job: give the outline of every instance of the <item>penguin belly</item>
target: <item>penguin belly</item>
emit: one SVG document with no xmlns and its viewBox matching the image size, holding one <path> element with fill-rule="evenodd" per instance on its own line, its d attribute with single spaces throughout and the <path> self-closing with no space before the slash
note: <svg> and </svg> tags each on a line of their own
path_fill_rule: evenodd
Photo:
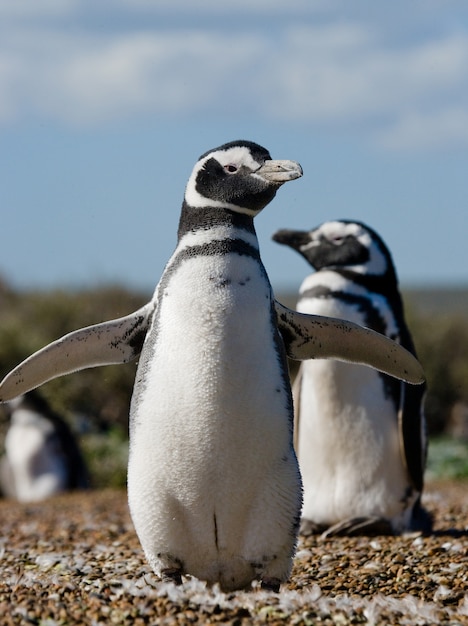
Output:
<svg viewBox="0 0 468 626">
<path fill-rule="evenodd" d="M 36 414 L 24 410 L 19 411 L 5 438 L 6 458 L 9 469 L 9 476 L 12 483 L 10 492 L 19 502 L 29 502 L 42 500 L 66 489 L 67 473 L 64 457 L 57 440 L 53 433 L 53 427 L 49 421 Z"/>
<path fill-rule="evenodd" d="M 329 360 L 310 360 L 301 363 L 300 404 L 296 409 L 299 415 L 297 451 L 304 487 L 304 504 L 302 517 L 319 525 L 330 526 L 350 518 L 361 517 L 391 518 L 398 527 L 405 506 L 404 499 L 408 481 L 400 450 L 397 416 L 395 406 L 390 397 L 386 397 L 383 379 L 376 371 L 364 366 Z M 332 298 L 303 298 L 297 307 L 300 312 L 338 317 L 365 325 L 365 320 L 357 309 Z"/>
<path fill-rule="evenodd" d="M 245 587 L 254 579 L 263 576 L 285 580 L 290 572 L 301 502 L 300 478 L 292 443 L 292 406 L 281 345 L 271 308 L 271 290 L 260 265 L 249 258 L 227 255 L 221 259 L 206 257 L 194 258 L 169 271 L 171 276 L 165 284 L 164 277 L 157 292 L 158 310 L 142 353 L 132 402 L 128 486 L 130 509 L 136 530 L 148 560 L 156 573 L 175 568 L 227 590 Z"/>
</svg>

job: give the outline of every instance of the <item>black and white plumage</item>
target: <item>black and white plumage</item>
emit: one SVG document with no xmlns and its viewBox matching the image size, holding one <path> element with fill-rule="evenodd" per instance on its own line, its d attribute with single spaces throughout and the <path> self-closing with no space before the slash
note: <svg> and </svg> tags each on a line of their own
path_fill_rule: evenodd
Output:
<svg viewBox="0 0 468 626">
<path fill-rule="evenodd" d="M 23 502 L 39 501 L 64 491 L 87 488 L 88 484 L 88 473 L 80 449 L 74 436 L 64 419 L 53 411 L 46 400 L 36 392 L 32 391 L 9 404 L 9 425 L 5 438 L 5 453 L 0 464 L 0 483 L 2 494 Z"/>
<path fill-rule="evenodd" d="M 430 530 L 430 518 L 420 504 L 427 447 L 423 406 L 425 386 L 411 386 L 365 367 L 333 361 L 306 361 L 301 364 L 294 388 L 295 414 L 295 443 L 304 483 L 304 502 L 302 530 L 306 532 L 322 529 L 328 535 L 342 533 L 397 533 L 407 530 Z M 310 231 L 279 230 L 272 239 L 298 251 L 316 271 L 304 280 L 300 289 L 297 310 L 303 313 L 334 316 L 352 321 L 384 334 L 415 354 L 413 342 L 406 323 L 395 269 L 390 252 L 380 236 L 374 230 L 359 222 L 341 220 L 328 222 Z"/>
<path fill-rule="evenodd" d="M 277 328 L 271 287 L 261 261 L 252 218 L 271 201 L 282 183 L 302 175 L 299 164 L 289 161 L 272 161 L 266 150 L 252 143 L 235 142 L 201 156 L 188 182 L 179 224 L 177 248 L 168 263 L 155 294 L 155 314 L 140 358 L 131 410 L 131 441 L 128 478 L 130 511 L 150 565 L 158 572 L 179 577 L 184 571 L 227 589 L 243 587 L 257 577 L 276 584 L 288 577 L 301 509 L 300 478 L 292 443 L 292 406 L 283 344 Z M 155 458 L 150 467 L 147 460 L 153 454 Z"/>
<path fill-rule="evenodd" d="M 289 575 L 296 543 L 301 503 L 301 482 L 293 446 L 293 416 L 291 390 L 287 373 L 286 354 L 293 358 L 339 358 L 362 362 L 417 384 L 425 378 L 420 365 L 413 356 L 383 336 L 344 321 L 302 315 L 276 303 L 260 256 L 253 219 L 273 198 L 281 185 L 302 175 L 301 167 L 293 161 L 273 161 L 266 149 L 251 142 L 236 141 L 202 154 L 188 181 L 180 219 L 177 246 L 164 271 L 151 302 L 130 315 L 70 333 L 26 359 L 0 382 L 0 400 L 11 398 L 54 377 L 87 367 L 129 361 L 141 353 L 131 406 L 128 481 L 130 511 L 146 557 L 156 572 L 177 582 L 187 573 L 230 590 L 243 587 L 258 578 L 265 587 L 276 589 Z"/>
</svg>

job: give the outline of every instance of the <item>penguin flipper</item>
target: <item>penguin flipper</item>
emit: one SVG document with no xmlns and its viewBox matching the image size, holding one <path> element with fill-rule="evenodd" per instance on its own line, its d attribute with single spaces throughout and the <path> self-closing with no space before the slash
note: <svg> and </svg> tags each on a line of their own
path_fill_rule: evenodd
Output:
<svg viewBox="0 0 468 626">
<path fill-rule="evenodd" d="M 294 412 L 294 448 L 297 455 L 299 450 L 299 442 L 300 420 L 300 409 L 301 393 L 303 372 L 302 371 L 302 362 L 297 372 L 294 382 L 292 386 L 292 392 Z"/>
<path fill-rule="evenodd" d="M 21 363 L 6 376 L 0 384 L 0 402 L 6 402 L 37 387 L 54 378 L 87 368 L 113 364 L 125 363 L 137 357 L 141 351 L 154 307 L 154 303 L 150 302 L 140 309 L 125 317 L 86 327 L 70 333 L 39 350 Z"/>
<path fill-rule="evenodd" d="M 334 358 L 338 360 L 363 364 L 411 384 L 422 384 L 425 379 L 422 367 L 418 361 L 411 353 L 395 342 L 383 335 L 354 323 L 340 319 L 322 316 L 303 314 L 292 310 L 275 301 L 278 326 L 285 344 L 287 356 L 292 359 L 303 360 L 314 358 Z"/>
<path fill-rule="evenodd" d="M 424 474 L 426 462 L 427 446 L 423 410 L 423 402 L 425 391 L 425 386 L 417 387 L 409 386 L 403 383 L 401 385 L 401 398 L 398 416 L 400 443 L 400 447 L 409 476 L 412 485 L 415 490 L 421 493 L 423 488 L 424 480 Z"/>
<path fill-rule="evenodd" d="M 331 526 L 321 534 L 321 539 L 340 536 L 366 536 L 389 535 L 393 535 L 394 533 L 390 520 L 377 516 L 365 516 L 346 519 Z"/>
</svg>

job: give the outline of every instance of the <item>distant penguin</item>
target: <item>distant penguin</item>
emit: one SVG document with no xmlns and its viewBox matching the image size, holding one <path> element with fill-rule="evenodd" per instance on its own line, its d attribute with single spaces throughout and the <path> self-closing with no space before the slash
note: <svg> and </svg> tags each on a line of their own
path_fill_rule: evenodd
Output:
<svg viewBox="0 0 468 626">
<path fill-rule="evenodd" d="M 44 398 L 36 392 L 32 391 L 10 403 L 10 422 L 5 439 L 5 454 L 0 463 L 0 483 L 2 492 L 7 496 L 23 502 L 39 501 L 64 491 L 84 488 L 88 486 L 88 478 L 86 468 L 75 438 L 65 421 L 52 410 Z"/>
<path fill-rule="evenodd" d="M 4 401 L 59 375 L 87 367 L 129 361 L 141 353 L 131 405 L 128 486 L 130 513 L 147 558 L 157 575 L 180 584 L 183 575 L 191 575 L 227 590 L 242 588 L 259 579 L 264 588 L 276 590 L 289 575 L 296 543 L 301 507 L 301 480 L 293 445 L 293 407 L 286 358 L 340 358 L 362 362 L 417 384 L 425 379 L 420 365 L 411 354 L 381 335 L 345 321 L 302 315 L 276 302 L 261 259 L 253 219 L 271 201 L 282 184 L 303 175 L 297 162 L 272 160 L 267 150 L 252 142 L 236 140 L 201 155 L 187 183 L 178 230 L 178 241 L 151 302 L 129 316 L 75 331 L 35 353 L 6 376 L 0 385 L 0 400 Z"/>
<path fill-rule="evenodd" d="M 431 519 L 421 505 L 427 446 L 423 402 L 425 390 L 423 385 L 415 387 L 360 365 L 323 360 L 302 362 L 294 387 L 295 415 L 295 442 L 304 484 L 304 502 L 301 529 L 305 533 L 325 531 L 325 535 L 342 534 L 391 534 L 414 530 L 430 531 Z M 413 342 L 406 323 L 395 269 L 390 252 L 380 236 L 363 223 L 342 220 L 327 222 L 310 231 L 279 230 L 272 239 L 298 251 L 316 271 L 304 280 L 300 289 L 297 310 L 304 313 L 339 317 L 373 329 L 389 337 L 415 354 Z"/>
</svg>

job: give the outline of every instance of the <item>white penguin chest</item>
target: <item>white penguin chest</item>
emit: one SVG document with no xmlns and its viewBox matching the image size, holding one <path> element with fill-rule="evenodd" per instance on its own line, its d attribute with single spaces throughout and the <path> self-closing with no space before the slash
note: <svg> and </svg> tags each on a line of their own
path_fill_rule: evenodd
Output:
<svg viewBox="0 0 468 626">
<path fill-rule="evenodd" d="M 368 467 L 368 453 L 364 462 L 361 452 L 370 448 L 376 449 L 376 456 L 383 454 L 383 449 L 391 441 L 392 454 L 398 440 L 395 407 L 390 397 L 386 398 L 383 381 L 379 373 L 369 367 L 330 360 L 313 360 L 302 363 L 303 384 L 301 394 L 305 420 L 309 419 L 321 424 L 316 437 L 323 437 L 332 447 L 331 453 L 341 459 L 349 455 L 351 469 L 365 462 Z M 302 298 L 296 307 L 303 313 L 322 315 L 342 318 L 366 326 L 365 314 L 358 305 L 351 305 L 338 297 L 312 298 Z M 394 321 L 383 298 L 376 297 L 372 305 L 378 310 L 388 329 L 393 330 Z M 345 285 L 348 289 L 348 293 L 353 293 L 347 281 Z M 361 288 L 355 288 L 357 295 L 361 295 Z M 313 275 L 317 282 L 321 276 Z"/>
<path fill-rule="evenodd" d="M 52 433 L 53 429 L 51 424 L 47 420 L 32 412 L 23 409 L 16 411 L 15 418 L 6 436 L 5 445 L 11 464 L 20 466 L 27 463 L 44 452 L 48 436 Z"/>
<path fill-rule="evenodd" d="M 15 495 L 19 501 L 33 501 L 42 499 L 65 488 L 66 480 L 66 470 L 62 453 L 58 448 L 56 439 L 50 436 L 53 432 L 53 426 L 49 421 L 34 413 L 27 410 L 17 410 L 13 424 L 8 431 L 5 441 L 5 447 L 13 475 Z"/>
<path fill-rule="evenodd" d="M 168 442 L 176 443 L 171 452 L 184 467 L 189 457 L 192 463 L 212 463 L 213 455 L 221 458 L 221 464 L 231 468 L 233 460 L 257 454 L 259 447 L 265 455 L 278 455 L 288 442 L 290 404 L 287 388 L 283 384 L 285 372 L 282 358 L 278 351 L 277 330 L 272 321 L 271 290 L 260 263 L 250 257 L 226 254 L 222 257 L 202 256 L 183 262 L 172 271 L 168 281 L 159 292 L 158 310 L 143 352 L 141 370 L 144 375 L 141 392 L 137 387 L 138 406 L 134 409 L 136 427 L 167 457 Z"/>
<path fill-rule="evenodd" d="M 304 516 L 320 523 L 334 523 L 349 516 L 371 514 L 393 515 L 401 509 L 399 500 L 406 486 L 406 474 L 401 460 L 396 409 L 392 399 L 386 395 L 383 381 L 379 373 L 365 366 L 329 360 L 312 360 L 301 363 L 300 418 L 298 452 L 305 487 Z M 327 297 L 303 297 L 296 308 L 304 313 L 340 317 L 366 326 L 366 311 L 361 300 L 351 304 L 353 300 L 331 295 Z M 372 299 L 372 308 L 377 312 L 389 333 L 396 333 L 395 320 L 383 297 L 377 296 Z M 339 292 L 364 298 L 365 290 L 337 277 L 333 287 Z M 309 290 L 320 283 L 321 278 L 319 273 L 308 278 L 306 286 Z M 327 285 L 336 277 L 331 273 Z"/>
</svg>

